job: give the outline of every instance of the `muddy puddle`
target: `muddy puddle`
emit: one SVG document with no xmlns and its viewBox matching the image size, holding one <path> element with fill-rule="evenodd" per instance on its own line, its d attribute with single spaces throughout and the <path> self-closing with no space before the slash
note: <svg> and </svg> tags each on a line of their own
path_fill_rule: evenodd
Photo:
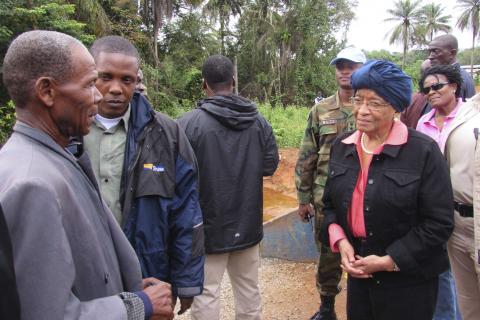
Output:
<svg viewBox="0 0 480 320">
<path fill-rule="evenodd" d="M 264 187 L 263 195 L 264 199 L 263 204 L 263 222 L 268 221 L 276 217 L 281 215 L 292 211 L 298 207 L 298 204 L 296 199 L 287 195 L 280 193 L 272 188 Z"/>
</svg>

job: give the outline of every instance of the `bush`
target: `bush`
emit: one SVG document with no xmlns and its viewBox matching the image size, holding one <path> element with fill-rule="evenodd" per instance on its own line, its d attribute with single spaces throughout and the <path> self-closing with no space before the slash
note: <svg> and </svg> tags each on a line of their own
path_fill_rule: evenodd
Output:
<svg viewBox="0 0 480 320">
<path fill-rule="evenodd" d="M 12 132 L 13 126 L 15 122 L 15 113 L 14 106 L 12 101 L 9 101 L 6 105 L 0 106 L 0 146 L 1 148 L 11 134 Z"/>
<path fill-rule="evenodd" d="M 259 104 L 258 109 L 272 126 L 278 146 L 282 148 L 291 147 L 299 148 L 304 135 L 304 131 L 307 124 L 307 120 L 309 108 L 296 106 L 288 106 L 284 108 L 279 106 L 272 107 L 268 104 Z"/>
</svg>

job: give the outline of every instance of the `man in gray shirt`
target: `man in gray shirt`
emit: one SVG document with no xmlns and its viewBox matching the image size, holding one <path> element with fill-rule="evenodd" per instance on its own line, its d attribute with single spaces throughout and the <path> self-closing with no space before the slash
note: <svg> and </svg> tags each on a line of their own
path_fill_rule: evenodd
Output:
<svg viewBox="0 0 480 320">
<path fill-rule="evenodd" d="M 142 282 L 138 259 L 108 208 L 104 205 L 87 154 L 74 155 L 65 149 L 71 136 L 87 135 L 102 96 L 94 86 L 98 76 L 93 58 L 79 41 L 65 34 L 49 31 L 29 31 L 14 40 L 7 51 L 3 65 L 3 81 L 15 105 L 17 121 L 12 135 L 0 152 L 0 202 L 11 238 L 15 272 L 20 302 L 22 319 L 117 319 L 142 320 L 156 314 L 167 319 L 173 316 L 170 285 L 150 277 Z"/>
</svg>

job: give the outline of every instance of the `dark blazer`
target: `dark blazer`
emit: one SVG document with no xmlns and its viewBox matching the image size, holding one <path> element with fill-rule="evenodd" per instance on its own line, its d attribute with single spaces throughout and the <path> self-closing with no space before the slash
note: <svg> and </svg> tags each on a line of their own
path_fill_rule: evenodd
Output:
<svg viewBox="0 0 480 320">
<path fill-rule="evenodd" d="M 460 90 L 460 98 L 461 96 L 464 102 L 466 101 L 466 99 L 470 98 L 476 94 L 475 86 L 473 80 L 473 79 L 470 73 L 464 69 L 460 67 L 460 65 L 458 62 L 453 65 L 459 67 L 462 78 L 462 82 Z"/>
<path fill-rule="evenodd" d="M 359 255 L 365 256 L 373 254 L 381 256 L 389 254 L 401 270 L 397 275 L 413 275 L 422 279 L 434 277 L 446 270 L 448 266 L 448 258 L 445 245 L 453 230 L 453 194 L 447 165 L 435 141 L 423 134 L 408 128 L 408 140 L 406 144 L 398 146 L 386 145 L 380 155 L 374 155 L 370 166 L 364 200 L 364 214 L 366 233 L 366 238 L 361 241 L 361 252 L 359 252 L 358 239 L 354 239 L 348 226 L 347 214 L 360 169 L 359 161 L 355 145 L 341 142 L 348 134 L 339 138 L 332 147 L 328 177 L 324 197 L 325 209 L 324 232 L 332 222 L 338 223 L 344 230 Z M 328 238 L 328 231 L 322 233 Z"/>
<path fill-rule="evenodd" d="M 0 319 L 6 319 L 13 320 L 20 319 L 20 308 L 19 299 L 17 291 L 16 281 L 14 269 L 11 243 L 2 208 L 0 207 L 0 286 L 1 290 L 0 299 Z"/>
</svg>

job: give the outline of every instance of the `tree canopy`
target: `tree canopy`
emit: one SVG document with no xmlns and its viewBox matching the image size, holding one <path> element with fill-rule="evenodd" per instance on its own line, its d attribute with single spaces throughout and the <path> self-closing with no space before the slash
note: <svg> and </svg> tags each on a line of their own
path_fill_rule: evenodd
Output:
<svg viewBox="0 0 480 320">
<path fill-rule="evenodd" d="M 336 88 L 334 69 L 328 63 L 346 44 L 345 35 L 355 14 L 356 0 L 92 0 L 2 0 L 0 4 L 0 50 L 1 62 L 11 40 L 17 35 L 27 30 L 38 29 L 56 30 L 67 33 L 79 39 L 88 47 L 96 38 L 109 34 L 121 35 L 131 40 L 140 51 L 145 80 L 153 107 L 175 116 L 195 106 L 197 100 L 202 97 L 201 82 L 201 65 L 210 54 L 223 53 L 235 62 L 238 75 L 238 89 L 240 94 L 258 101 L 281 106 L 292 105 L 309 106 L 317 95 L 327 96 L 333 94 Z M 373 51 L 367 56 L 392 60 L 410 71 L 417 62 L 426 58 L 426 53 L 420 50 L 436 35 L 450 31 L 451 16 L 447 14 L 441 3 L 430 2 L 425 4 L 422 0 L 397 0 L 385 14 L 386 20 L 399 22 L 389 35 L 391 42 L 398 41 L 403 44 L 403 52 L 401 56 L 384 51 Z M 459 7 L 464 11 L 458 22 L 459 27 L 473 28 L 473 41 L 478 35 L 478 0 L 458 0 Z M 9 98 L 3 86 L 0 89 L 0 106 L 6 106 Z"/>
</svg>

